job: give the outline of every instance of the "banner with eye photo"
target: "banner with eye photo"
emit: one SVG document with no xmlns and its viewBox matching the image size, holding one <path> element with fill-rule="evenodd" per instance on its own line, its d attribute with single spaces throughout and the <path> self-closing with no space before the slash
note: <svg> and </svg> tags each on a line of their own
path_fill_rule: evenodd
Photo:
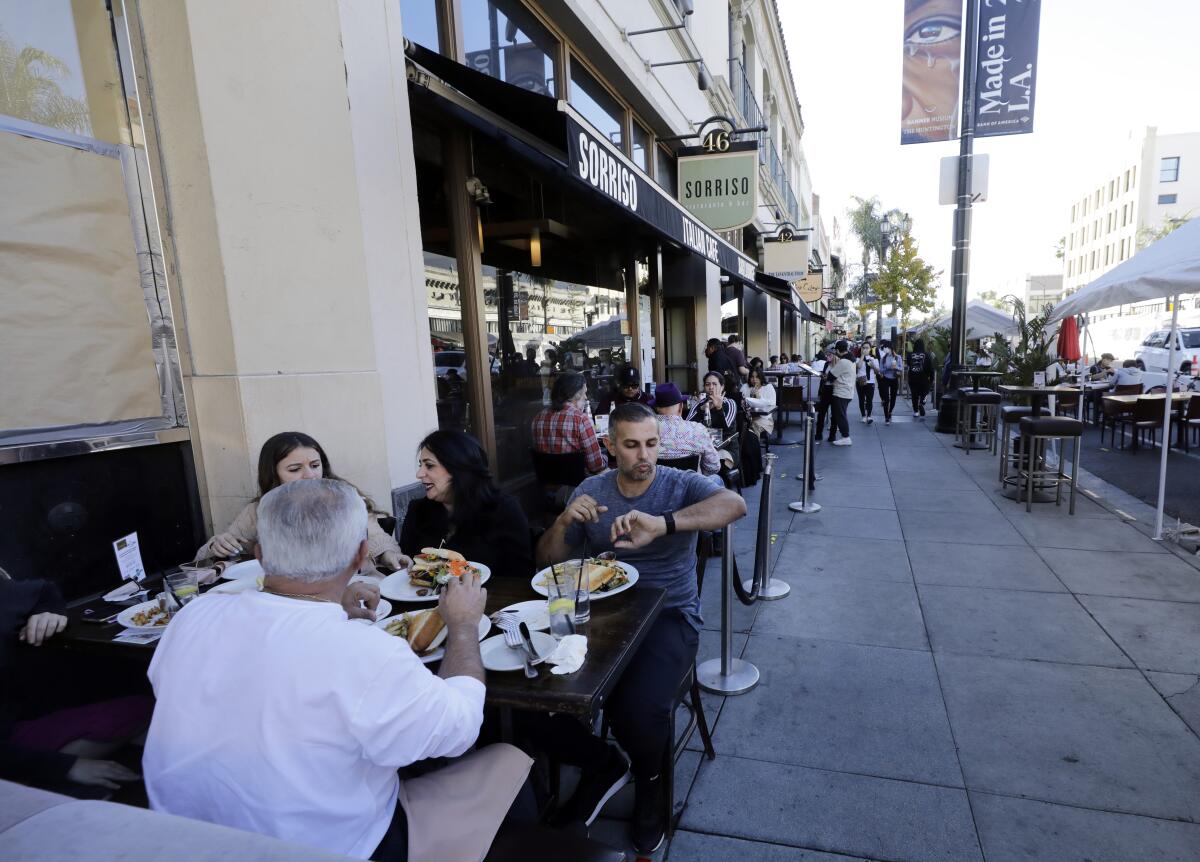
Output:
<svg viewBox="0 0 1200 862">
<path fill-rule="evenodd" d="M 960 102 L 960 75 L 963 9 L 961 0 L 905 0 L 902 82 L 901 144 L 954 140 L 957 136 L 958 117 Z"/>
<path fill-rule="evenodd" d="M 975 116 L 974 132 L 976 137 L 1029 133 L 1033 131 L 1034 100 L 1041 0 L 1009 0 L 1005 3 L 982 2 L 980 6 L 976 57 Z"/>
</svg>

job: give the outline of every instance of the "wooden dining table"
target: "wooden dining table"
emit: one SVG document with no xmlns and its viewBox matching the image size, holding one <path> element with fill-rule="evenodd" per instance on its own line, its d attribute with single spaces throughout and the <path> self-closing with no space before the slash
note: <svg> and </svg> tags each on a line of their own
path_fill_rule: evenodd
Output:
<svg viewBox="0 0 1200 862">
<path fill-rule="evenodd" d="M 1045 404 L 1047 397 L 1051 395 L 1063 395 L 1081 392 L 1078 387 L 1061 385 L 1037 387 L 1030 385 L 1018 385 L 1002 384 L 997 387 L 999 392 L 1010 397 L 1029 397 L 1033 417 L 1040 417 Z"/>
<path fill-rule="evenodd" d="M 1165 397 L 1165 393 L 1154 393 L 1145 394 L 1113 395 L 1102 396 L 1104 400 L 1127 405 L 1131 405 L 1143 400 L 1161 402 Z M 1198 393 L 1184 392 L 1175 392 L 1171 395 L 1173 412 L 1186 410 L 1189 400 Z M 1179 423 L 1177 434 L 1177 447 L 1184 447 L 1186 431 L 1185 423 Z M 1134 448 L 1137 448 L 1136 434 L 1134 440 Z"/>
<path fill-rule="evenodd" d="M 568 714 L 586 722 L 600 710 L 662 610 L 665 591 L 656 587 L 637 586 L 620 593 L 591 601 L 590 621 L 579 629 L 588 639 L 588 651 L 582 667 L 573 674 L 554 675 L 547 664 L 540 667 L 536 678 L 526 679 L 522 671 L 508 672 L 487 671 L 485 705 L 499 709 L 502 735 L 510 738 L 513 710 Z M 97 596 L 71 605 L 68 611 L 68 627 L 48 642 L 62 649 L 79 650 L 148 664 L 156 646 L 113 641 L 124 628 L 116 622 L 104 624 L 84 622 L 87 617 L 104 618 L 122 609 L 124 605 L 105 602 Z M 485 612 L 489 615 L 513 603 L 543 598 L 534 591 L 529 579 L 493 577 L 485 585 L 488 594 Z M 393 613 L 429 607 L 430 603 L 392 602 Z M 162 589 L 158 576 L 146 579 L 152 596 Z M 487 637 L 500 633 L 494 625 Z M 437 662 L 429 666 L 436 672 Z"/>
</svg>

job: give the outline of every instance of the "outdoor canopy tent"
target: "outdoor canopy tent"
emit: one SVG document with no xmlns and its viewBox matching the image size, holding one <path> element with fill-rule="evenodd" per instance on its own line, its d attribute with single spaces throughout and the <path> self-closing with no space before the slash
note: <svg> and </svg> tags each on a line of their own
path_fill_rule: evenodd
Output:
<svg viewBox="0 0 1200 862">
<path fill-rule="evenodd" d="M 1164 401 L 1163 440 L 1154 538 L 1160 539 L 1162 535 L 1166 472 L 1169 449 L 1172 401 L 1169 396 L 1173 385 L 1178 334 L 1178 295 L 1200 292 L 1200 219 L 1194 219 L 1136 254 L 1126 261 L 1061 301 L 1051 312 L 1050 321 L 1118 305 L 1174 297 L 1167 379 L 1167 396 Z"/>
<path fill-rule="evenodd" d="M 967 306 L 964 340 L 972 340 L 991 336 L 998 333 L 1006 336 L 1016 334 L 1018 327 L 1012 316 L 979 300 L 970 300 Z M 949 328 L 952 324 L 952 315 L 947 316 L 931 323 L 923 324 L 913 330 L 922 333 L 938 327 Z"/>
</svg>

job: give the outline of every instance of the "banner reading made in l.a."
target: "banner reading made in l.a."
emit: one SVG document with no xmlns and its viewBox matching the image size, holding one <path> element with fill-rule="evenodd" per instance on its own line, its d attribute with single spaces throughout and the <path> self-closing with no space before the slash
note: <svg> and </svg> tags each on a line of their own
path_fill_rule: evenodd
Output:
<svg viewBox="0 0 1200 862">
<path fill-rule="evenodd" d="M 979 0 L 974 131 L 976 137 L 1029 133 L 1033 130 L 1034 100 L 1041 0 Z"/>
<path fill-rule="evenodd" d="M 953 140 L 957 135 L 957 123 L 959 110 L 962 15 L 962 0 L 905 0 L 903 53 L 901 144 Z"/>
<path fill-rule="evenodd" d="M 711 152 L 701 147 L 686 148 L 680 151 L 677 164 L 678 201 L 694 216 L 710 228 L 717 231 L 726 231 L 742 227 L 752 222 L 757 208 L 758 166 L 757 143 L 752 141 L 731 143 L 725 140 L 726 151 Z"/>
</svg>

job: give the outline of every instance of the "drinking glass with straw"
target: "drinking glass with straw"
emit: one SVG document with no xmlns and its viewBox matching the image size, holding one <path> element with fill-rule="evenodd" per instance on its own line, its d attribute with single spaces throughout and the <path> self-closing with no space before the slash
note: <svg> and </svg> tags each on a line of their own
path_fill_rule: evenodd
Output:
<svg viewBox="0 0 1200 862">
<path fill-rule="evenodd" d="M 574 619 L 576 603 L 576 585 L 568 578 L 564 579 L 559 573 L 559 564 L 553 564 L 551 568 L 551 578 L 547 583 L 548 614 L 550 621 L 550 633 L 556 640 L 560 640 L 565 636 L 574 633 Z"/>
</svg>

